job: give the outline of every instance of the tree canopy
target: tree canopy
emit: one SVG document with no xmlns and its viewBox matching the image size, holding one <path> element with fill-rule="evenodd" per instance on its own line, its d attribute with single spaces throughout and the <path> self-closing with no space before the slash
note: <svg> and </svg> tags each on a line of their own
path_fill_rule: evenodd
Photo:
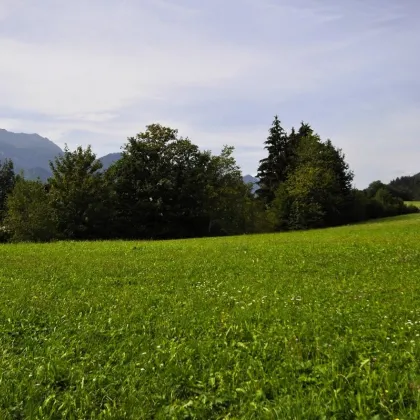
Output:
<svg viewBox="0 0 420 420">
<path fill-rule="evenodd" d="M 15 177 L 14 166 L 12 161 L 8 159 L 0 162 L 0 223 L 5 216 L 7 196 L 12 192 L 14 185 L 15 181 Z"/>
<path fill-rule="evenodd" d="M 148 125 L 144 131 L 128 138 L 120 158 L 105 171 L 90 146 L 78 147 L 72 152 L 66 145 L 65 152 L 50 163 L 52 176 L 45 185 L 42 181 L 27 181 L 21 176 L 15 177 L 11 161 L 0 163 L 0 240 L 45 241 L 56 239 L 84 240 L 89 239 L 160 239 L 239 234 L 323 227 L 418 211 L 416 208 L 405 206 L 395 186 L 386 186 L 379 181 L 373 183 L 363 192 L 352 187 L 353 175 L 343 153 L 329 140 L 323 141 L 309 124 L 302 122 L 298 130 L 292 128 L 288 134 L 276 115 L 264 145 L 267 155 L 260 161 L 258 173 L 259 187 L 254 195 L 251 185 L 245 184 L 232 147 L 225 145 L 218 155 L 201 149 L 188 138 L 179 136 L 178 130 L 158 124 Z"/>
</svg>

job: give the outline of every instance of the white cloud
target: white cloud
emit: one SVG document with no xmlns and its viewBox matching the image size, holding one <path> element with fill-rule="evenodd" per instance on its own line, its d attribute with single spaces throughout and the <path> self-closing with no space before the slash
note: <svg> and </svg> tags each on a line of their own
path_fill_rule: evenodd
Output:
<svg viewBox="0 0 420 420">
<path fill-rule="evenodd" d="M 263 144 L 272 116 L 279 112 L 281 118 L 298 124 L 301 119 L 307 120 L 324 136 L 328 135 L 346 152 L 352 166 L 365 182 L 371 176 L 383 176 L 403 167 L 413 169 L 415 165 L 418 111 L 400 91 L 402 83 L 412 82 L 412 92 L 418 90 L 416 54 L 419 39 L 413 6 L 403 6 L 387 0 L 364 2 L 337 2 L 333 0 L 263 0 L 196 2 L 185 0 L 75 0 L 71 2 L 60 0 L 0 0 L 0 127 L 15 131 L 38 132 L 59 144 L 89 142 L 99 154 L 117 151 L 126 138 L 144 129 L 145 125 L 157 121 L 179 128 L 181 134 L 206 147 L 218 150 L 225 143 L 236 145 L 238 158 L 246 172 L 253 173 L 263 153 Z M 391 141 L 399 141 L 404 132 L 407 152 L 387 146 Z M 231 121 L 231 113 L 226 104 L 243 112 L 243 121 Z M 260 147 L 260 152 L 243 151 L 244 147 Z M 211 125 L 217 115 L 220 126 Z"/>
<path fill-rule="evenodd" d="M 146 46 L 132 55 L 102 54 L 81 47 L 65 48 L 26 44 L 14 41 L 0 40 L 0 54 L 8 58 L 0 67 L 0 95 L 2 103 L 14 108 L 56 115 L 108 112 L 130 104 L 135 101 L 152 99 L 158 96 L 166 97 L 184 86 L 210 86 L 234 78 L 244 69 L 253 67 L 254 57 L 238 49 L 234 50 L 223 46 L 207 46 L 203 55 L 198 54 L 197 45 L 184 45 L 176 50 L 170 47 L 157 50 Z"/>
<path fill-rule="evenodd" d="M 50 38 L 41 42 L 0 37 L 0 54 L 6 58 L 0 68 L 0 95 L 2 102 L 12 108 L 54 115 L 112 113 L 122 107 L 141 101 L 162 98 L 166 101 L 183 94 L 183 88 L 200 87 L 229 88 L 233 94 L 244 89 L 251 95 L 266 95 L 274 91 L 286 98 L 301 92 L 321 88 L 338 78 L 358 71 L 367 65 L 363 57 L 345 56 L 339 52 L 355 42 L 354 38 L 324 42 L 318 45 L 305 44 L 298 38 L 291 42 L 286 28 L 277 32 L 278 50 L 273 51 L 271 46 L 255 46 L 239 45 L 227 40 L 210 39 L 193 27 L 189 31 L 188 22 L 199 12 L 167 0 L 152 1 L 152 8 L 145 3 L 137 10 L 127 1 L 127 9 L 117 20 L 119 25 L 113 21 L 113 14 L 125 9 L 113 7 L 99 9 L 99 3 L 90 7 L 76 1 L 73 7 L 61 11 L 51 2 L 52 11 L 59 15 L 40 14 L 39 8 L 28 9 L 27 13 L 34 13 L 41 23 L 55 31 Z M 300 17 L 295 7 L 284 5 L 280 11 L 282 16 L 289 14 L 292 21 L 303 19 L 305 29 L 317 27 L 324 22 L 322 16 L 318 22 L 310 11 Z M 129 20 L 126 27 L 122 26 L 123 17 L 128 19 L 127 10 L 131 10 L 141 22 Z M 168 22 L 158 16 L 163 7 L 172 18 Z M 51 25 L 47 18 L 57 22 Z M 96 24 L 98 33 L 92 33 Z M 112 36 L 107 36 L 107 27 Z"/>
</svg>

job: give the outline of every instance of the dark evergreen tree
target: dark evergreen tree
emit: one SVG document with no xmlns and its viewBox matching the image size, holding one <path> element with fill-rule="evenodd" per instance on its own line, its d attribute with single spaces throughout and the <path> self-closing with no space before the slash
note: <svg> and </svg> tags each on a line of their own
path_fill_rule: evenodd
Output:
<svg viewBox="0 0 420 420">
<path fill-rule="evenodd" d="M 287 178 L 294 170 L 297 164 L 297 151 L 303 138 L 313 135 L 313 131 L 309 124 L 302 122 L 297 132 L 293 127 L 289 135 L 283 128 L 279 119 L 275 116 L 272 126 L 269 131 L 269 135 L 265 143 L 265 148 L 268 152 L 268 156 L 260 161 L 257 177 L 259 178 L 259 188 L 256 192 L 258 197 L 262 199 L 266 204 L 270 205 L 275 198 L 278 189 L 282 183 L 286 182 Z"/>
<path fill-rule="evenodd" d="M 266 204 L 270 204 L 274 200 L 276 191 L 281 183 L 285 181 L 287 177 L 288 163 L 288 159 L 290 156 L 290 147 L 288 135 L 281 125 L 280 121 L 276 114 L 272 126 L 269 131 L 269 135 L 265 143 L 265 148 L 268 152 L 268 156 L 260 161 L 257 177 L 259 180 L 258 184 L 259 188 L 256 192 L 259 198 L 261 198 Z"/>
<path fill-rule="evenodd" d="M 420 200 L 420 173 L 412 176 L 403 176 L 395 179 L 388 184 L 388 187 L 393 195 L 402 199 L 406 201 Z"/>
<path fill-rule="evenodd" d="M 2 162 L 0 160 L 0 222 L 2 221 L 5 215 L 6 207 L 6 202 L 8 194 L 12 192 L 14 185 L 15 181 L 15 177 L 14 166 L 12 160 L 7 159 Z"/>
</svg>

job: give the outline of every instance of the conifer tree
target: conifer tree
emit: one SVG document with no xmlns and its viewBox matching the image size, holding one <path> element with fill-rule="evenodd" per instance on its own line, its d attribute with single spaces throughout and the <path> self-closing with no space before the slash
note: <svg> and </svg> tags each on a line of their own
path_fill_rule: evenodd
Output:
<svg viewBox="0 0 420 420">
<path fill-rule="evenodd" d="M 270 204 L 275 197 L 275 193 L 281 183 L 286 180 L 288 160 L 289 144 L 288 136 L 276 114 L 272 126 L 269 131 L 269 135 L 265 143 L 265 148 L 268 152 L 268 156 L 260 161 L 257 177 L 259 178 L 259 189 L 257 190 L 257 194 L 266 204 Z"/>
<path fill-rule="evenodd" d="M 12 160 L 7 159 L 0 163 L 0 222 L 4 218 L 5 214 L 6 206 L 6 202 L 8 194 L 10 194 L 13 189 L 15 180 L 14 166 Z"/>
</svg>

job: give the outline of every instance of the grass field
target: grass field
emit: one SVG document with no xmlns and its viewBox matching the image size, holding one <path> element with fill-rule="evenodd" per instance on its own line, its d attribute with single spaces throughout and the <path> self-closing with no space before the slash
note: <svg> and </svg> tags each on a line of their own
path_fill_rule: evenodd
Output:
<svg viewBox="0 0 420 420">
<path fill-rule="evenodd" d="M 0 245 L 0 419 L 207 419 L 211 418 L 242 419 L 419 419 L 420 412 L 420 216 L 412 215 L 363 225 L 307 232 L 165 242 L 120 242 Z"/>
<path fill-rule="evenodd" d="M 405 204 L 410 205 L 410 204 L 420 208 L 420 201 L 408 201 L 406 202 L 405 203 Z"/>
</svg>

